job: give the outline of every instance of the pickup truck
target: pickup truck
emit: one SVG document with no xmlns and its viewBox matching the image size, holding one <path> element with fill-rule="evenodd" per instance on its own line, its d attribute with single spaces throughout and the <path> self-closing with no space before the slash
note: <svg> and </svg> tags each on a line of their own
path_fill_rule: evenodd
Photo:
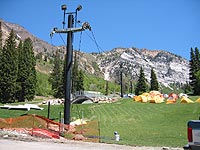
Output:
<svg viewBox="0 0 200 150">
<path fill-rule="evenodd" d="M 190 120 L 189 122 L 188 120 L 187 128 L 188 144 L 183 147 L 184 149 L 185 150 L 200 150 L 200 120 Z"/>
</svg>

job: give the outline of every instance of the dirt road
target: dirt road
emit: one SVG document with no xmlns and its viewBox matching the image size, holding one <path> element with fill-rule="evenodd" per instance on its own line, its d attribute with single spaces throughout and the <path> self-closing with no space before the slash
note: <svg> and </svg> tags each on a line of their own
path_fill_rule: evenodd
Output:
<svg viewBox="0 0 200 150">
<path fill-rule="evenodd" d="M 19 150 L 67 150 L 89 150 L 87 149 L 96 150 L 138 150 L 184 150 L 181 148 L 172 148 L 154 147 L 136 147 L 120 145 L 113 144 L 95 143 L 84 142 L 74 141 L 65 141 L 61 142 L 55 141 L 24 141 L 9 139 L 0 139 L 0 150 L 12 150 L 10 149 Z"/>
</svg>

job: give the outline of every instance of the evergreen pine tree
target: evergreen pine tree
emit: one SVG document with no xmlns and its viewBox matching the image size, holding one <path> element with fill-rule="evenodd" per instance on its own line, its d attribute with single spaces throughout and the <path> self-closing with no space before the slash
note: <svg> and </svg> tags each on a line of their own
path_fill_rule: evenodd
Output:
<svg viewBox="0 0 200 150">
<path fill-rule="evenodd" d="M 105 95 L 108 95 L 108 81 L 106 80 L 105 93 Z"/>
<path fill-rule="evenodd" d="M 35 68 L 36 64 L 36 60 L 34 54 L 34 52 L 32 44 L 32 40 L 29 38 L 28 38 L 24 41 L 24 45 L 27 41 L 27 47 L 29 44 L 29 51 L 30 61 L 29 59 L 30 63 L 30 70 L 29 70 L 30 72 L 28 78 L 28 95 L 26 97 L 27 100 L 33 100 L 35 95 L 37 81 L 36 74 L 36 70 Z"/>
<path fill-rule="evenodd" d="M 24 42 L 22 47 L 20 43 L 18 47 L 19 53 L 20 51 L 18 62 L 19 60 L 18 71 L 18 75 L 17 82 L 19 86 L 18 87 L 17 95 L 18 101 L 23 101 L 27 100 L 29 101 L 33 99 L 35 95 L 36 85 L 37 80 L 36 77 L 36 72 L 35 68 L 36 64 L 36 59 L 35 59 L 33 50 L 32 41 L 30 38 L 26 38 Z"/>
<path fill-rule="evenodd" d="M 72 93 L 76 93 L 77 90 L 78 92 L 77 88 L 78 84 L 77 86 L 78 82 L 77 84 L 78 80 L 78 73 L 79 75 L 78 68 L 77 54 L 75 51 L 74 62 L 72 68 L 72 86 L 71 91 Z"/>
<path fill-rule="evenodd" d="M 200 83 L 199 85 L 200 81 L 199 82 L 200 78 L 199 75 L 200 67 L 200 55 L 199 51 L 197 47 L 195 47 L 195 52 L 191 47 L 190 58 L 191 58 L 190 61 L 190 71 L 189 69 L 190 75 L 189 73 L 190 84 L 193 90 L 193 94 L 195 95 L 199 95 L 200 93 Z"/>
<path fill-rule="evenodd" d="M 57 50 L 55 57 L 53 61 L 53 68 L 52 72 L 50 76 L 50 80 L 49 80 L 52 86 L 53 96 L 56 98 L 61 98 L 65 97 L 63 95 L 63 85 L 62 70 L 61 68 L 62 64 L 59 53 L 58 52 Z"/>
<path fill-rule="evenodd" d="M 5 103 L 9 103 L 14 102 L 16 89 L 16 82 L 18 69 L 17 60 L 17 52 L 16 48 L 15 35 L 13 30 L 11 30 L 8 39 L 7 39 L 2 51 L 0 54 L 0 102 Z"/>
<path fill-rule="evenodd" d="M 23 96 L 22 98 L 23 94 L 22 92 L 23 78 L 23 74 L 25 70 L 23 69 L 27 67 L 22 65 L 24 65 L 23 61 L 22 57 L 23 59 L 23 44 L 21 40 L 20 42 L 17 49 L 18 51 L 18 60 L 17 62 L 18 66 L 18 70 L 16 84 L 16 92 L 15 96 L 16 100 L 21 101 L 23 101 Z"/>
<path fill-rule="evenodd" d="M 159 89 L 159 87 L 156 74 L 155 73 L 153 67 L 151 70 L 151 77 L 150 86 L 150 90 L 154 90 L 158 91 Z"/>
<path fill-rule="evenodd" d="M 147 91 L 147 82 L 146 84 L 147 81 L 145 77 L 145 76 L 142 66 L 140 69 L 140 73 L 138 81 L 136 85 L 135 92 L 136 95 L 139 95 Z"/>
<path fill-rule="evenodd" d="M 79 70 L 78 65 L 77 51 L 76 53 L 75 51 L 74 62 L 72 69 L 72 89 L 71 91 L 73 94 L 77 92 L 78 91 L 84 91 L 84 82 L 83 84 L 84 79 L 84 75 L 82 70 Z"/>
<path fill-rule="evenodd" d="M 3 47 L 3 43 L 1 42 L 3 42 L 2 39 L 2 34 L 1 21 L 0 22 L 0 58 L 1 56 L 1 55 Z"/>
<path fill-rule="evenodd" d="M 195 53 L 194 51 L 195 55 L 195 67 L 194 71 L 195 69 L 194 74 L 194 80 L 195 78 L 194 82 L 195 80 L 193 87 L 193 94 L 195 95 L 199 95 L 200 93 L 200 55 L 199 51 L 197 47 L 195 47 Z"/>
<path fill-rule="evenodd" d="M 129 93 L 133 93 L 133 83 L 134 82 L 130 81 Z"/>
<path fill-rule="evenodd" d="M 59 89 L 62 94 L 62 98 L 65 98 L 67 88 L 66 90 L 66 62 L 67 64 L 66 58 L 66 54 L 65 56 L 65 60 L 63 65 L 62 76 L 62 83 L 59 87 Z"/>
<path fill-rule="evenodd" d="M 195 75 L 195 79 L 196 79 L 194 87 L 194 92 L 193 90 L 194 94 L 195 95 L 199 95 L 200 93 L 200 70 L 196 72 Z"/>
<path fill-rule="evenodd" d="M 2 33 L 2 22 L 0 20 L 0 50 L 2 50 L 3 46 Z"/>
<path fill-rule="evenodd" d="M 200 55 L 199 50 L 196 46 L 195 48 L 195 52 L 194 50 L 195 56 L 195 64 L 196 62 L 195 68 L 196 66 L 196 70 L 197 72 L 200 68 Z"/>
<path fill-rule="evenodd" d="M 185 94 L 186 92 L 186 94 L 191 92 L 192 90 L 191 86 L 187 81 L 186 83 L 183 87 L 184 91 Z"/>
<path fill-rule="evenodd" d="M 78 85 L 76 87 L 76 91 L 84 91 L 84 81 L 83 83 L 84 79 L 84 75 L 82 70 L 81 70 L 79 71 L 78 72 L 78 81 L 76 85 Z"/>
<path fill-rule="evenodd" d="M 193 89 L 195 82 L 195 72 L 196 68 L 195 61 L 195 56 L 193 48 L 191 48 L 190 55 L 190 59 L 189 63 L 190 67 L 189 74 L 190 84 Z"/>
</svg>

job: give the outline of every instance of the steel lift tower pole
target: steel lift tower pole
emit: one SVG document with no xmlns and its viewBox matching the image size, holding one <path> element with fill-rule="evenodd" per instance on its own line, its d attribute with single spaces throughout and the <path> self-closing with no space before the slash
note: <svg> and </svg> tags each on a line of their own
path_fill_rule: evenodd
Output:
<svg viewBox="0 0 200 150">
<path fill-rule="evenodd" d="M 65 63 L 66 63 L 65 65 L 66 81 L 66 88 L 64 88 L 65 90 L 65 95 L 64 112 L 64 124 L 70 124 L 70 111 L 71 99 L 70 94 L 71 96 L 71 74 L 72 70 L 73 54 L 73 47 L 72 43 L 73 33 L 72 31 L 69 31 L 67 35 L 67 49 Z M 70 14 L 68 16 L 68 28 L 73 28 L 73 16 L 74 15 Z"/>
<path fill-rule="evenodd" d="M 123 97 L 123 77 L 122 70 L 123 66 L 122 68 L 122 61 L 120 64 L 120 84 L 121 90 L 121 94 L 120 95 L 122 99 Z"/>
<path fill-rule="evenodd" d="M 87 29 L 91 30 L 91 28 L 88 22 L 84 22 L 82 25 L 82 27 L 76 28 L 76 25 L 75 26 L 75 28 L 73 28 L 74 22 L 74 18 L 73 14 L 75 14 L 75 22 L 76 20 L 77 22 L 77 11 L 79 11 L 83 8 L 82 7 L 80 4 L 77 8 L 75 12 L 72 12 L 66 13 L 66 9 L 67 9 L 66 5 L 62 5 L 62 9 L 64 12 L 64 18 L 63 25 L 63 29 L 59 30 L 60 29 L 55 28 L 51 31 L 50 36 L 52 37 L 54 33 L 66 33 L 67 35 L 67 42 L 66 53 L 64 71 L 65 71 L 65 75 L 64 79 L 65 83 L 65 88 L 64 86 L 65 93 L 64 112 L 64 124 L 70 124 L 70 114 L 71 96 L 71 78 L 72 70 L 71 72 L 73 60 L 73 44 L 72 46 L 73 40 L 73 33 L 75 32 L 79 32 Z M 64 29 L 65 25 L 65 14 L 68 14 L 68 28 L 66 29 Z"/>
</svg>

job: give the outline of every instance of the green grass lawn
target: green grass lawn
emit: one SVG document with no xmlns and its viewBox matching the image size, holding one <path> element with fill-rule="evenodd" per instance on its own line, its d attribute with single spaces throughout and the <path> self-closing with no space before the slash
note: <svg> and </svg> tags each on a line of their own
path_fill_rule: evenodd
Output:
<svg viewBox="0 0 200 150">
<path fill-rule="evenodd" d="M 161 104 L 139 103 L 128 100 L 123 100 L 116 103 L 110 104 L 106 104 L 86 105 L 84 111 L 85 109 L 84 117 L 89 118 L 98 119 L 100 122 L 100 126 L 101 136 L 112 137 L 114 131 L 118 131 L 122 140 L 118 143 L 129 145 L 133 145 L 164 146 L 182 146 L 187 143 L 187 121 L 193 119 L 198 119 L 200 115 L 200 104 L 179 104 L 171 105 Z M 113 142 L 113 141 L 106 139 L 102 139 L 102 142 Z"/>
<path fill-rule="evenodd" d="M 100 128 L 100 136 L 102 137 L 101 142 L 111 143 L 115 143 L 115 141 L 110 139 L 115 135 L 113 135 L 114 131 L 118 131 L 121 139 L 117 144 L 135 145 L 140 146 L 167 146 L 180 147 L 184 146 L 187 142 L 187 120 L 198 119 L 200 115 L 200 103 L 188 104 L 179 104 L 181 103 L 167 105 L 164 103 L 160 104 L 142 103 L 135 102 L 131 99 L 125 99 L 114 103 L 108 104 L 92 104 L 76 105 L 72 105 L 71 113 L 71 117 L 75 117 L 82 116 L 85 118 L 92 120 L 98 120 Z M 44 116 L 47 116 L 47 106 L 41 106 L 45 109 L 41 111 L 33 110 L 27 111 L 19 111 L 0 109 L 0 117 L 2 118 L 19 116 L 19 115 L 27 113 L 30 114 L 36 114 Z M 51 112 L 50 117 L 58 120 L 60 112 L 63 112 L 63 106 L 51 106 Z"/>
</svg>

